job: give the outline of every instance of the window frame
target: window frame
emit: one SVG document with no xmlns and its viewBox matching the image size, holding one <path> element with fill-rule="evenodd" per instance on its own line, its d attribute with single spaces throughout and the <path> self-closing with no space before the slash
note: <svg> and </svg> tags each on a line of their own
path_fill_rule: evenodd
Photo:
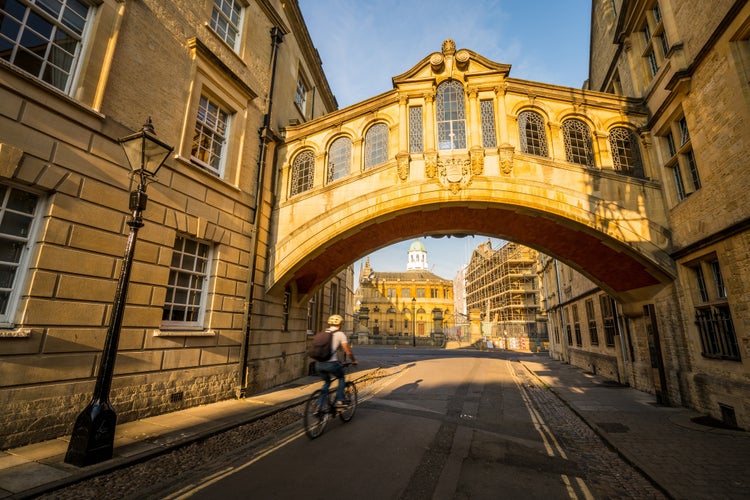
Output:
<svg viewBox="0 0 750 500">
<path fill-rule="evenodd" d="M 518 114 L 518 122 L 521 151 L 526 154 L 547 158 L 549 157 L 549 150 L 546 131 L 546 124 L 543 116 L 535 110 L 524 110 Z M 532 116 L 533 120 L 529 120 Z"/>
<path fill-rule="evenodd" d="M 420 153 L 424 151 L 424 116 L 423 107 L 420 105 L 417 105 L 408 107 L 409 141 L 409 153 Z"/>
<path fill-rule="evenodd" d="M 591 129 L 587 123 L 581 119 L 577 118 L 568 118 L 563 121 L 562 127 L 566 158 L 567 162 L 583 166 L 589 168 L 595 168 L 594 151 L 592 133 Z M 574 132 L 579 133 L 580 137 L 574 137 L 570 134 Z M 585 163 L 578 161 L 577 158 L 585 158 Z M 574 130 L 583 128 L 585 131 L 585 135 L 582 130 Z"/>
<path fill-rule="evenodd" d="M 37 81 L 49 86 L 71 97 L 75 92 L 79 77 L 83 71 L 83 64 L 90 44 L 92 25 L 96 24 L 94 19 L 97 9 L 97 4 L 87 0 L 65 0 L 60 11 L 56 16 L 38 4 L 17 0 L 18 4 L 25 10 L 20 20 L 6 12 L 7 19 L 17 22 L 19 27 L 14 40 L 3 37 L 11 46 L 10 60 L 0 59 L 2 63 L 31 76 Z M 79 34 L 77 29 L 64 23 L 66 10 L 69 2 L 76 2 L 87 9 L 86 16 L 82 21 Z M 38 40 L 46 40 L 43 58 L 39 57 L 36 51 L 29 50 L 22 42 L 28 32 Z M 67 72 L 52 60 L 53 45 L 58 48 L 58 54 L 64 53 L 70 56 L 70 64 Z M 33 62 L 39 62 L 38 71 L 34 72 L 16 62 L 19 55 L 24 52 L 28 53 L 28 57 L 35 58 Z M 48 67 L 59 68 L 66 76 L 64 85 L 59 85 L 49 80 L 55 80 L 47 75 Z M 43 22 L 48 23 L 51 29 L 48 34 L 44 35 L 30 24 L 29 19 L 31 14 Z M 72 53 L 67 50 L 59 44 L 60 40 L 57 36 L 58 31 L 62 31 L 76 43 Z"/>
<path fill-rule="evenodd" d="M 244 23 L 246 5 L 239 0 L 214 0 L 210 20 L 208 23 L 209 28 L 225 43 L 235 52 L 239 52 L 241 46 L 242 34 Z M 226 4 L 230 4 L 234 13 L 234 8 L 238 7 L 237 17 L 239 22 L 235 25 L 222 8 Z M 215 24 L 215 15 L 218 14 L 226 23 L 226 33 L 222 34 Z M 233 44 L 227 39 L 230 27 L 233 28 L 234 36 Z"/>
<path fill-rule="evenodd" d="M 389 128 L 387 124 L 383 122 L 378 122 L 370 126 L 366 131 L 364 136 L 363 161 L 363 169 L 367 170 L 383 164 L 388 161 L 389 145 Z M 379 135 L 375 136 L 376 132 Z"/>
<path fill-rule="evenodd" d="M 728 294 L 721 270 L 721 266 L 718 256 L 714 253 L 710 253 L 692 261 L 685 266 L 689 272 L 690 287 L 695 317 L 694 321 L 698 334 L 701 346 L 701 353 L 704 358 L 733 361 L 743 361 L 730 307 Z"/>
<path fill-rule="evenodd" d="M 435 102 L 436 140 L 439 151 L 466 150 L 468 141 L 466 119 L 466 99 L 463 84 L 457 80 L 450 79 L 440 83 L 437 88 Z"/>
<path fill-rule="evenodd" d="M 640 178 L 644 178 L 644 170 L 643 163 L 637 136 L 633 130 L 627 127 L 621 126 L 611 127 L 609 133 L 608 142 L 610 147 L 614 170 L 623 174 Z M 616 137 L 623 134 L 628 134 L 624 137 Z"/>
<path fill-rule="evenodd" d="M 175 241 L 172 247 L 172 255 L 169 267 L 169 278 L 165 286 L 165 295 L 160 330 L 204 330 L 207 306 L 209 300 L 210 284 L 214 277 L 213 269 L 214 263 L 214 245 L 209 242 L 178 232 L 175 237 Z M 173 272 L 188 274 L 191 282 L 194 276 L 201 276 L 201 283 L 199 300 L 195 303 L 185 302 L 176 302 L 168 300 L 170 295 L 170 290 L 176 288 L 177 282 L 172 285 Z M 197 249 L 206 247 L 206 253 L 202 258 L 205 263 L 203 272 L 196 272 L 194 268 L 190 270 L 185 267 L 174 267 L 175 252 L 179 251 L 181 255 L 189 255 L 198 256 L 198 254 L 186 254 L 184 251 L 187 241 L 194 243 Z M 172 311 L 174 305 L 182 305 L 187 309 L 192 308 L 197 311 L 195 320 L 184 320 L 164 319 L 169 305 Z M 194 294 L 197 288 L 187 287 L 188 294 Z M 184 241 L 180 250 L 176 249 L 180 240 Z M 174 297 L 177 292 L 172 292 Z"/>
<path fill-rule="evenodd" d="M 671 176 L 677 204 L 702 187 L 699 170 L 692 145 L 688 124 L 684 114 L 671 121 L 666 129 L 661 135 L 661 140 L 666 157 L 664 168 L 671 171 Z M 679 147 L 675 141 L 675 137 L 679 137 Z M 684 183 L 686 178 L 690 180 L 689 184 Z"/>
<path fill-rule="evenodd" d="M 29 260 L 35 246 L 37 232 L 47 211 L 47 198 L 40 193 L 29 189 L 23 189 L 9 183 L 1 182 L 0 186 L 7 190 L 0 201 L 0 222 L 4 221 L 7 209 L 8 199 L 13 191 L 24 193 L 36 198 L 33 211 L 30 215 L 31 220 L 28 226 L 28 231 L 24 238 L 18 235 L 11 235 L 7 238 L 1 238 L 20 243 L 21 249 L 15 265 L 14 275 L 10 284 L 4 313 L 0 310 L 0 328 L 11 328 L 15 326 L 15 316 L 18 310 L 26 285 L 26 279 L 29 273 Z M 23 216 L 22 211 L 14 210 L 13 212 Z"/>
<path fill-rule="evenodd" d="M 313 189 L 314 185 L 315 169 L 315 152 L 310 149 L 306 149 L 299 152 L 294 156 L 290 169 L 290 197 L 298 195 Z"/>
<path fill-rule="evenodd" d="M 308 119 L 308 95 L 310 91 L 310 85 L 301 68 L 298 69 L 297 82 L 295 88 L 294 104 L 304 120 Z"/>
<path fill-rule="evenodd" d="M 327 150 L 326 159 L 326 183 L 329 184 L 349 176 L 351 172 L 353 145 L 351 139 L 347 136 L 341 135 L 332 140 Z M 343 167 L 338 167 L 335 160 L 345 160 Z"/>
<path fill-rule="evenodd" d="M 195 115 L 195 127 L 191 146 L 190 159 L 192 163 L 215 176 L 220 178 L 224 177 L 227 160 L 229 142 L 231 135 L 232 120 L 235 112 L 226 106 L 218 99 L 208 92 L 201 92 L 198 101 L 198 106 Z M 214 144 L 214 137 L 217 136 L 221 138 L 221 147 L 220 154 L 216 155 L 218 158 L 218 165 L 213 165 L 211 161 L 207 162 L 199 157 L 195 155 L 196 146 L 200 141 L 196 142 L 196 137 L 199 124 L 213 134 L 205 134 L 211 139 L 211 143 Z M 199 116 L 204 98 L 208 105 L 216 107 L 219 113 L 225 114 L 223 135 L 217 131 L 218 125 L 211 128 L 209 120 L 199 121 Z M 211 157 L 215 155 L 215 151 L 211 148 L 206 150 Z"/>
</svg>

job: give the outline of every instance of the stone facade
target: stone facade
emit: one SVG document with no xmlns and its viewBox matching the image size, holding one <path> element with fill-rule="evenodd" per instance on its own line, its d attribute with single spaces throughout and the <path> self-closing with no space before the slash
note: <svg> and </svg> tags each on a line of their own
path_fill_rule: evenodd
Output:
<svg viewBox="0 0 750 500">
<path fill-rule="evenodd" d="M 750 334 L 747 327 L 750 275 L 747 265 L 750 211 L 742 201 L 750 182 L 750 174 L 746 166 L 750 143 L 750 6 L 746 1 L 725 0 L 714 2 L 660 0 L 629 2 L 593 1 L 590 88 L 641 99 L 649 111 L 648 123 L 640 132 L 649 159 L 648 175 L 663 183 L 672 241 L 670 253 L 676 264 L 675 280 L 649 301 L 618 305 L 621 341 L 606 355 L 617 360 L 619 371 L 615 379 L 658 394 L 665 403 L 688 405 L 732 425 L 750 428 Z M 548 283 L 547 297 L 551 323 L 558 313 L 577 304 L 580 311 L 585 295 L 602 297 L 604 293 L 584 277 L 574 272 L 569 280 L 551 271 L 554 267 L 567 268 L 563 264 L 546 262 L 543 266 Z M 555 355 L 590 369 L 603 350 L 586 344 L 579 347 L 561 337 Z M 568 296 L 559 296 L 556 287 L 573 290 Z M 557 328 L 565 327 L 565 314 Z"/>
<path fill-rule="evenodd" d="M 76 417 L 91 396 L 114 298 L 128 227 L 129 168 L 117 139 L 138 130 L 151 115 L 158 138 L 176 149 L 148 189 L 149 201 L 137 242 L 110 398 L 120 422 L 255 392 L 303 375 L 307 367 L 304 346 L 308 304 L 263 294 L 264 269 L 269 251 L 269 221 L 274 179 L 272 163 L 281 128 L 291 121 L 303 122 L 337 109 L 296 2 L 269 0 L 226 3 L 238 6 L 238 17 L 223 24 L 213 1 L 68 1 L 88 10 L 88 17 L 77 19 L 71 10 L 63 15 L 71 24 L 58 28 L 70 38 L 56 39 L 72 54 L 69 66 L 57 47 L 57 60 L 20 41 L 15 54 L 0 59 L 0 180 L 3 226 L 0 242 L 4 255 L 0 347 L 0 449 L 69 434 Z M 345 271 L 338 277 L 337 300 L 343 313 L 352 284 Z M 316 292 L 319 303 L 331 303 L 329 283 Z M 194 257 L 207 260 L 205 267 L 187 268 Z M 186 285 L 196 299 L 183 298 L 180 291 Z M 197 269 L 197 279 L 190 284 L 185 272 Z M 181 316 L 182 310 L 194 305 L 198 314 Z M 4 13 L 3 29 L 16 22 Z M 222 112 L 229 126 L 221 128 Z M 30 26 L 40 32 L 50 26 Z"/>
<path fill-rule="evenodd" d="M 444 332 L 455 326 L 453 283 L 430 272 L 426 257 L 427 253 L 422 243 L 417 240 L 412 245 L 408 253 L 406 271 L 377 271 L 371 267 L 368 258 L 362 269 L 359 286 L 354 296 L 355 304 L 354 316 L 359 320 L 355 329 L 359 343 L 374 343 L 375 336 L 385 336 L 385 343 L 399 343 L 398 336 L 403 344 L 409 344 L 438 336 L 438 344 L 442 342 Z"/>
</svg>

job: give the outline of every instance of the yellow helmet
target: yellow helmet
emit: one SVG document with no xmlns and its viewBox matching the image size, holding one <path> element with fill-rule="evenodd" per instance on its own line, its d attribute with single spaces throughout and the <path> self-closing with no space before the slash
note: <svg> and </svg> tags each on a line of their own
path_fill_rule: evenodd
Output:
<svg viewBox="0 0 750 500">
<path fill-rule="evenodd" d="M 333 314 L 335 315 L 331 315 L 328 319 L 328 324 L 334 326 L 340 326 L 343 322 L 343 317 L 337 314 Z"/>
</svg>

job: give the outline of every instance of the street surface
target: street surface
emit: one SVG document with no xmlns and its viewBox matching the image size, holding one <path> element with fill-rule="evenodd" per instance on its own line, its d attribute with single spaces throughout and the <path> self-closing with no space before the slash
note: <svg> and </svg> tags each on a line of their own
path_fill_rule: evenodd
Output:
<svg viewBox="0 0 750 500">
<path fill-rule="evenodd" d="M 112 473 L 112 486 L 105 477 L 97 478 L 98 486 L 107 488 L 117 498 L 191 498 L 195 499 L 238 498 L 479 499 L 502 498 L 664 498 L 663 494 L 607 447 L 586 424 L 539 383 L 517 360 L 517 353 L 452 350 L 399 349 L 355 346 L 361 369 L 379 367 L 388 368 L 388 375 L 360 389 L 360 404 L 352 422 L 332 421 L 319 439 L 309 440 L 302 431 L 301 408 L 295 408 L 292 423 L 250 443 L 223 444 L 219 455 L 172 479 L 160 481 L 151 476 L 148 483 L 138 486 L 138 472 L 126 469 Z M 80 484 L 55 493 L 55 498 L 71 498 L 83 494 Z M 164 466 L 164 457 L 159 457 L 151 469 Z M 199 446 L 191 453 L 201 453 Z"/>
</svg>

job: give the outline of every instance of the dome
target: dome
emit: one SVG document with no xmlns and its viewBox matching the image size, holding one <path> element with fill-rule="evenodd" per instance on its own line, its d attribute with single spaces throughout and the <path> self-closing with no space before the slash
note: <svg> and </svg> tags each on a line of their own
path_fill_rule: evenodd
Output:
<svg viewBox="0 0 750 500">
<path fill-rule="evenodd" d="M 426 252 L 426 249 L 422 242 L 418 240 L 415 240 L 411 245 L 409 249 L 409 252 L 415 252 L 413 251 L 422 252 Z"/>
</svg>

